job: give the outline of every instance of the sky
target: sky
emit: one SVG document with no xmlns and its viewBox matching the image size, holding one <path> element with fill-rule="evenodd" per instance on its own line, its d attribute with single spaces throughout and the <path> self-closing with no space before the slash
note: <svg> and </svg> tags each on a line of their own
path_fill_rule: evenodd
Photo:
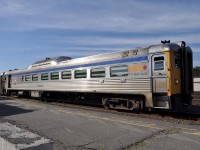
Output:
<svg viewBox="0 0 200 150">
<path fill-rule="evenodd" d="M 193 62 L 194 66 L 200 66 L 200 0 L 0 0 L 0 72 L 4 72 L 11 69 L 28 67 L 35 62 L 47 58 L 45 57 L 68 56 L 74 58 L 123 50 L 132 49 L 136 47 L 143 47 L 156 44 L 160 44 L 160 40 L 171 40 L 171 42 L 184 41 L 192 48 L 194 60 Z"/>
</svg>

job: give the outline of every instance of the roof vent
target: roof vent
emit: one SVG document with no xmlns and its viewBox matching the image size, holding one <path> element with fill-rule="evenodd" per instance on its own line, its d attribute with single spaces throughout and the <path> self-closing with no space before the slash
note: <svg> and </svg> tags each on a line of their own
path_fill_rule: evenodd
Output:
<svg viewBox="0 0 200 150">
<path fill-rule="evenodd" d="M 161 43 L 163 44 L 170 43 L 170 40 L 167 41 L 167 40 L 162 41 L 161 39 Z"/>
</svg>

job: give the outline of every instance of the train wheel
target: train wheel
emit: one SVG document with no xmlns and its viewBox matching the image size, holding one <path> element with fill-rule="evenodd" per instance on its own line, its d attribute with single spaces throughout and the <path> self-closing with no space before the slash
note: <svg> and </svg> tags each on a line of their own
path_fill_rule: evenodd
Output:
<svg viewBox="0 0 200 150">
<path fill-rule="evenodd" d="M 143 105 L 142 100 L 138 99 L 139 100 L 129 100 L 128 103 L 127 108 L 130 110 L 139 110 L 143 108 Z"/>
</svg>

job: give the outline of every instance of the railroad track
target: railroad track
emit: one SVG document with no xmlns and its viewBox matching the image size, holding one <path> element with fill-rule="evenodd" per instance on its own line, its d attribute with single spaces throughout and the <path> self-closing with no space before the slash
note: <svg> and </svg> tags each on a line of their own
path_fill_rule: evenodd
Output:
<svg viewBox="0 0 200 150">
<path fill-rule="evenodd" d="M 20 100 L 24 100 L 27 101 L 27 100 L 39 103 L 43 103 L 51 105 L 55 105 L 64 107 L 80 109 L 92 111 L 96 111 L 100 112 L 117 114 L 118 115 L 122 115 L 136 117 L 153 119 L 158 120 L 166 121 L 171 122 L 175 122 L 179 124 L 196 124 L 200 125 L 200 106 L 197 105 L 195 106 L 190 107 L 187 112 L 183 113 L 178 112 L 174 111 L 159 110 L 155 110 L 151 112 L 143 111 L 134 111 L 120 110 L 106 109 L 100 106 L 101 105 L 82 104 L 66 103 L 62 102 L 64 101 L 56 102 L 56 100 L 47 101 L 43 101 L 30 99 L 20 98 L 20 99 Z M 18 97 L 13 99 L 19 99 Z"/>
</svg>

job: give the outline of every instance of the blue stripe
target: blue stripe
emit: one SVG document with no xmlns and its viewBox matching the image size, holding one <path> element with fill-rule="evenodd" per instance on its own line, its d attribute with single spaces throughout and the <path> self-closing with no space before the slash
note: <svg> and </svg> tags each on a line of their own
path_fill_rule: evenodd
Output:
<svg viewBox="0 0 200 150">
<path fill-rule="evenodd" d="M 21 73 L 13 74 L 13 76 L 18 76 L 23 75 L 36 74 L 40 73 L 49 72 L 61 70 L 65 70 L 78 68 L 89 67 L 99 66 L 108 65 L 116 64 L 125 63 L 131 62 L 142 61 L 146 60 L 149 58 L 146 56 L 140 56 L 142 57 L 131 58 L 116 60 L 102 62 L 94 63 L 80 65 L 70 66 L 62 67 L 58 68 L 54 68 L 42 70 L 35 71 L 29 72 L 25 72 Z"/>
</svg>

